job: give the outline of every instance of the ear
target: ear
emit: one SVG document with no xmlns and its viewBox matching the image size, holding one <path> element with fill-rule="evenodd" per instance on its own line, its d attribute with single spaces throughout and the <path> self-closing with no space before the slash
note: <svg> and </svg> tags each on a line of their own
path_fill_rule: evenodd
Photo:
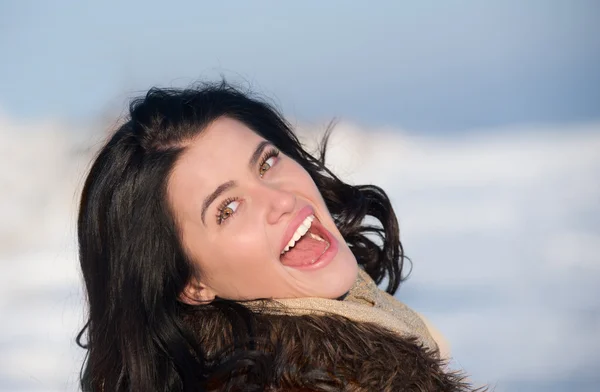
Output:
<svg viewBox="0 0 600 392">
<path fill-rule="evenodd" d="M 179 296 L 180 301 L 190 305 L 196 305 L 209 303 L 213 301 L 216 295 L 213 290 L 203 283 L 199 281 L 196 277 L 192 277 L 187 284 Z"/>
</svg>

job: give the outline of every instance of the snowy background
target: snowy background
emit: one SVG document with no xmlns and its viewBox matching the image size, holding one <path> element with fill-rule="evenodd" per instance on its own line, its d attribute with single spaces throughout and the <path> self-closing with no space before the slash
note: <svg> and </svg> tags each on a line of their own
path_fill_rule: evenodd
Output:
<svg viewBox="0 0 600 392">
<path fill-rule="evenodd" d="M 200 78 L 213 78 L 221 74 L 248 85 L 274 101 L 298 127 L 309 145 L 334 115 L 342 119 L 332 137 L 330 163 L 335 172 L 352 183 L 374 183 L 388 191 L 399 217 L 403 244 L 414 263 L 411 276 L 400 289 L 398 297 L 428 317 L 449 339 L 456 365 L 468 370 L 474 381 L 493 385 L 497 391 L 596 391 L 600 381 L 600 97 L 600 8 L 595 1 L 492 1 L 478 4 L 458 0 L 445 2 L 381 2 L 379 9 L 364 2 L 305 2 L 277 7 L 269 1 L 216 3 L 188 2 L 162 9 L 153 2 L 107 2 L 92 7 L 76 1 L 6 1 L 0 3 L 0 217 L 0 391 L 75 391 L 83 353 L 73 341 L 83 322 L 84 303 L 76 257 L 75 220 L 79 189 L 93 153 L 113 126 L 129 98 L 155 84 L 183 86 Z"/>
<path fill-rule="evenodd" d="M 414 264 L 411 277 L 400 290 L 397 296 L 430 318 L 440 328 L 450 342 L 457 364 L 471 372 L 474 380 L 497 383 L 497 390 L 591 390 L 600 380 L 597 372 L 600 361 L 600 261 L 600 123 L 567 128 L 514 129 L 503 132 L 475 133 L 457 140 L 440 137 L 417 137 L 392 129 L 365 129 L 342 122 L 332 137 L 331 166 L 351 183 L 377 183 L 389 192 L 400 220 L 403 243 Z M 83 319 L 83 303 L 75 253 L 74 230 L 77 191 L 90 156 L 84 147 L 95 144 L 96 137 L 75 141 L 67 126 L 46 123 L 22 124 L 3 118 L 0 122 L 3 142 L 0 151 L 4 190 L 0 200 L 2 219 L 0 226 L 0 390 L 74 390 L 82 353 L 72 342 Z M 309 144 L 318 132 L 301 133 Z"/>
</svg>

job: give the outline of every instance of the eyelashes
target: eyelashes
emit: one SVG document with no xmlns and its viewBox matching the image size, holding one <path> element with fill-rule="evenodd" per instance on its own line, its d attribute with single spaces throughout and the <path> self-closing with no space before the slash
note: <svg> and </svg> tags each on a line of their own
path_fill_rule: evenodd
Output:
<svg viewBox="0 0 600 392">
<path fill-rule="evenodd" d="M 239 206 L 239 202 L 237 197 L 229 197 L 222 202 L 218 207 L 217 220 L 217 224 L 220 225 L 226 220 L 230 218 L 235 212 Z M 235 209 L 230 207 L 230 203 L 231 204 L 235 202 L 237 202 Z"/>
<path fill-rule="evenodd" d="M 273 157 L 278 157 L 280 153 L 280 151 L 274 148 L 270 148 L 269 150 L 265 152 L 261 158 L 259 166 L 259 174 L 262 178 L 265 172 L 269 170 L 272 166 L 272 165 L 267 163 L 268 160 Z M 268 167 L 264 166 L 268 164 Z"/>
<path fill-rule="evenodd" d="M 217 220 L 217 224 L 220 225 L 233 216 L 239 206 L 240 202 L 238 197 L 229 197 L 219 204 L 218 208 L 218 212 L 216 216 Z M 259 176 L 262 178 L 268 170 L 272 168 L 275 162 L 267 162 L 272 158 L 279 157 L 280 153 L 278 149 L 272 147 L 268 151 L 264 152 L 259 162 L 258 168 Z"/>
</svg>

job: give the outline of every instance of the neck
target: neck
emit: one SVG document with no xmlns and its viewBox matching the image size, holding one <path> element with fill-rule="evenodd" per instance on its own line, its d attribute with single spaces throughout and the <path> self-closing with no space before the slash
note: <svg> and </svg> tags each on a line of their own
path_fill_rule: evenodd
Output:
<svg viewBox="0 0 600 392">
<path fill-rule="evenodd" d="M 345 293 L 339 297 L 335 298 L 337 299 L 335 300 L 342 301 L 348 296 L 349 292 L 349 291 Z"/>
</svg>

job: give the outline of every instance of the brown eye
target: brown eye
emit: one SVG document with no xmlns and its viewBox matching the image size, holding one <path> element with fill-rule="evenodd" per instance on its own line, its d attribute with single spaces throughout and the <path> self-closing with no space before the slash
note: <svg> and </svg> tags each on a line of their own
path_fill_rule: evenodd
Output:
<svg viewBox="0 0 600 392">
<path fill-rule="evenodd" d="M 278 158 L 279 152 L 274 150 L 267 154 L 263 160 L 259 168 L 259 173 L 260 177 L 264 177 L 263 176 L 267 171 L 271 169 L 276 162 Z"/>
<path fill-rule="evenodd" d="M 271 165 L 269 163 L 265 162 L 266 163 L 263 163 L 259 170 L 259 173 L 261 177 L 271 168 Z"/>
<path fill-rule="evenodd" d="M 240 205 L 240 201 L 236 199 L 226 199 L 222 205 L 219 209 L 217 216 L 217 224 L 221 225 L 220 224 L 234 215 Z"/>
<path fill-rule="evenodd" d="M 228 207 L 224 209 L 221 214 L 221 219 L 222 221 L 227 219 L 228 218 L 233 214 L 233 210 L 230 208 Z"/>
</svg>

